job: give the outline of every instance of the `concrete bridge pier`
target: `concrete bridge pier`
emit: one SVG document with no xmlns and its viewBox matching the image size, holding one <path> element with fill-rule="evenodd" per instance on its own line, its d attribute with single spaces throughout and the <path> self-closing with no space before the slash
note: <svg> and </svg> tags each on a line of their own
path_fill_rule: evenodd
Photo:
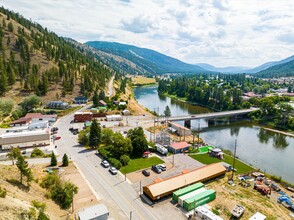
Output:
<svg viewBox="0 0 294 220">
<path fill-rule="evenodd" d="M 185 119 L 184 124 L 185 127 L 190 129 L 191 127 L 191 120 L 186 120 Z"/>
</svg>

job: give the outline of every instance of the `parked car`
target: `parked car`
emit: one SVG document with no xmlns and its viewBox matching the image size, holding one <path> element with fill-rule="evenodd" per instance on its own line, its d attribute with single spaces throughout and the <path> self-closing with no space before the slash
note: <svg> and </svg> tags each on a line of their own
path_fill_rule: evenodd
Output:
<svg viewBox="0 0 294 220">
<path fill-rule="evenodd" d="M 119 172 L 118 171 L 115 167 L 111 166 L 109 169 L 109 172 L 114 175 L 115 175 Z"/>
<path fill-rule="evenodd" d="M 150 176 L 150 172 L 147 170 L 143 170 L 142 173 L 144 176 Z"/>
<path fill-rule="evenodd" d="M 61 138 L 60 136 L 57 136 L 53 139 L 58 140 L 62 139 Z"/>
<path fill-rule="evenodd" d="M 162 171 L 166 171 L 166 166 L 163 164 L 159 164 L 157 165 Z"/>
<path fill-rule="evenodd" d="M 102 166 L 106 168 L 108 168 L 110 166 L 108 161 L 107 160 L 103 160 L 101 163 Z"/>
<path fill-rule="evenodd" d="M 52 132 L 58 131 L 58 127 L 52 127 L 51 129 L 51 133 Z"/>
<path fill-rule="evenodd" d="M 156 165 L 152 165 L 152 170 L 157 173 L 159 174 L 163 171 Z"/>
</svg>

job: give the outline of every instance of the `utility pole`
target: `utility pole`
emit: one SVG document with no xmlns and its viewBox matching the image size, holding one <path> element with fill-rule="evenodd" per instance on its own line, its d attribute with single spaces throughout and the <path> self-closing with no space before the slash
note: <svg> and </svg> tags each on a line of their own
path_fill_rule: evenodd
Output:
<svg viewBox="0 0 294 220">
<path fill-rule="evenodd" d="M 141 180 L 140 182 L 140 196 L 141 194 Z"/>
<path fill-rule="evenodd" d="M 125 179 L 126 182 L 126 164 L 124 159 L 124 167 L 125 175 L 124 173 Z"/>
<path fill-rule="evenodd" d="M 237 138 L 235 141 L 234 154 L 233 163 L 233 167 L 231 179 L 232 181 L 234 177 L 235 168 L 235 164 L 236 152 Z"/>
<path fill-rule="evenodd" d="M 132 211 L 130 211 L 130 220 L 132 219 Z"/>
</svg>

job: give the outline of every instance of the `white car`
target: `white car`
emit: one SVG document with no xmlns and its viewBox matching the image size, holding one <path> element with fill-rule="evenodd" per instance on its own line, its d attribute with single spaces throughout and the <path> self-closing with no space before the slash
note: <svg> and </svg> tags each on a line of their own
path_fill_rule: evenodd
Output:
<svg viewBox="0 0 294 220">
<path fill-rule="evenodd" d="M 118 171 L 115 167 L 111 166 L 109 169 L 109 172 L 114 175 L 115 175 L 119 172 Z"/>
<path fill-rule="evenodd" d="M 108 161 L 104 160 L 101 162 L 101 165 L 106 168 L 108 168 L 110 165 Z"/>
<path fill-rule="evenodd" d="M 162 171 L 166 171 L 166 166 L 163 164 L 159 164 L 157 165 Z"/>
</svg>

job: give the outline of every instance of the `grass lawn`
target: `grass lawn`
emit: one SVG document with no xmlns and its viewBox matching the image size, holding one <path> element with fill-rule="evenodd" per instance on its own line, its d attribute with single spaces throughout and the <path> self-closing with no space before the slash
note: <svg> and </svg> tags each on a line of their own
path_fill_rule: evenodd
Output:
<svg viewBox="0 0 294 220">
<path fill-rule="evenodd" d="M 156 82 L 155 78 L 150 78 L 142 76 L 135 76 L 137 77 L 132 77 L 131 79 L 133 84 L 136 85 L 142 85 L 155 84 Z"/>
<path fill-rule="evenodd" d="M 131 159 L 129 163 L 126 167 L 127 168 L 123 167 L 119 170 L 124 174 L 126 170 L 126 173 L 129 173 L 146 168 L 148 168 L 152 166 L 153 165 L 163 163 L 165 162 L 155 156 L 147 158 L 141 158 Z"/>
<path fill-rule="evenodd" d="M 224 155 L 224 160 L 221 160 L 217 158 L 211 157 L 207 154 L 198 154 L 196 155 L 188 155 L 192 158 L 200 162 L 205 164 L 209 164 L 219 162 L 225 162 L 231 165 L 233 165 L 233 157 L 232 157 L 228 155 Z M 235 169 L 238 171 L 235 173 L 239 174 L 246 173 L 254 170 L 255 169 L 251 167 L 236 159 L 235 164 Z"/>
</svg>

